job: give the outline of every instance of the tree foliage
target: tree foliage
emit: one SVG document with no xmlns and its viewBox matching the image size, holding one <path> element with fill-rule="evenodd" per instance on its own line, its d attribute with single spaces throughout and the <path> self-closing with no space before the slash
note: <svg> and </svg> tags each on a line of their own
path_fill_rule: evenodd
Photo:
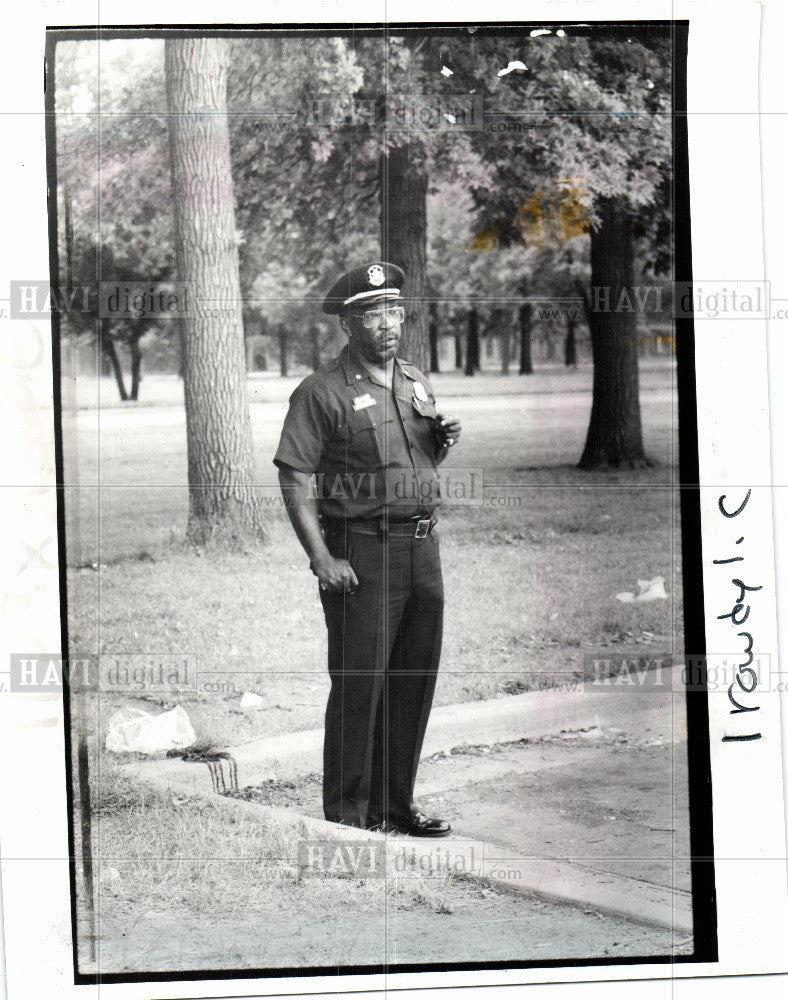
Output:
<svg viewBox="0 0 788 1000">
<path fill-rule="evenodd" d="M 407 169 L 426 182 L 426 265 L 418 295 L 438 305 L 437 323 L 464 323 L 472 300 L 485 328 L 488 308 L 511 309 L 513 325 L 522 298 L 556 297 L 590 291 L 589 238 L 600 226 L 599 206 L 609 198 L 627 218 L 638 275 L 665 274 L 670 268 L 670 40 L 662 28 L 631 27 L 617 30 L 580 29 L 531 37 L 519 29 L 489 29 L 371 32 L 303 37 L 270 34 L 232 39 L 228 80 L 228 113 L 244 318 L 249 332 L 268 331 L 300 363 L 334 347 L 336 335 L 318 319 L 321 297 L 339 271 L 379 252 L 385 160 L 392 150 L 407 148 Z M 137 272 L 165 279 L 173 274 L 174 248 L 162 41 L 137 39 L 57 44 L 59 196 L 71 199 L 75 238 L 109 249 L 115 260 L 133 264 Z M 482 102 L 484 119 L 452 124 L 447 114 L 425 125 L 413 113 L 419 99 L 450 108 L 462 102 Z"/>
</svg>

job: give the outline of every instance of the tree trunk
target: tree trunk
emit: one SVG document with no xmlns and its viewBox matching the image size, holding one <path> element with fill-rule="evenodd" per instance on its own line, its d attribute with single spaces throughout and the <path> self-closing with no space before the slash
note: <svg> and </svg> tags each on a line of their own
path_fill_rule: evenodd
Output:
<svg viewBox="0 0 788 1000">
<path fill-rule="evenodd" d="M 142 353 L 139 342 L 139 337 L 132 336 L 129 340 L 129 348 L 131 356 L 131 380 L 130 399 L 134 401 L 138 401 L 139 386 L 141 380 L 141 371 Z"/>
<path fill-rule="evenodd" d="M 183 322 L 184 376 L 189 492 L 188 538 L 199 545 L 211 539 L 232 545 L 265 536 L 262 506 L 255 493 L 251 428 L 246 382 L 238 255 L 236 240 L 228 126 L 226 111 L 227 41 L 204 37 L 166 39 L 165 62 L 177 266 L 180 280 L 186 284 L 193 302 Z"/>
<path fill-rule="evenodd" d="M 429 363 L 428 321 L 426 297 L 426 208 L 427 178 L 423 170 L 412 163 L 413 151 L 410 144 L 388 150 L 380 160 L 381 250 L 382 259 L 401 267 L 406 275 L 403 294 L 406 313 L 400 350 L 401 356 L 422 370 L 427 370 Z"/>
<path fill-rule="evenodd" d="M 430 362 L 429 369 L 430 373 L 439 373 L 440 369 L 439 362 L 439 328 L 437 312 L 437 303 L 431 302 L 429 308 L 429 340 Z"/>
<path fill-rule="evenodd" d="M 454 324 L 455 356 L 455 368 L 459 370 L 463 369 L 463 341 L 459 319 L 455 319 Z"/>
<path fill-rule="evenodd" d="M 498 324 L 501 359 L 501 370 L 503 375 L 508 375 L 510 367 L 511 339 L 511 333 L 509 325 L 509 317 L 499 313 L 498 318 Z"/>
<path fill-rule="evenodd" d="M 466 349 L 465 376 L 473 376 L 479 369 L 479 319 L 477 309 L 471 308 L 468 314 L 468 329 Z"/>
<path fill-rule="evenodd" d="M 530 303 L 526 302 L 521 304 L 518 315 L 520 338 L 520 361 L 519 374 L 533 374 L 532 355 L 532 307 Z"/>
<path fill-rule="evenodd" d="M 640 412 L 638 359 L 635 306 L 633 296 L 633 249 L 629 213 L 620 199 L 602 199 L 597 207 L 600 223 L 591 235 L 591 270 L 592 304 L 590 319 L 593 366 L 593 398 L 590 422 L 584 451 L 579 464 L 584 469 L 611 467 L 640 468 L 651 464 L 644 453 Z"/>
<path fill-rule="evenodd" d="M 570 313 L 568 313 L 566 322 L 565 355 L 565 366 L 577 366 L 576 334 L 576 318 Z"/>
<path fill-rule="evenodd" d="M 260 333 L 261 337 L 259 354 L 257 356 L 259 359 L 259 366 L 257 370 L 264 372 L 268 372 L 268 356 L 266 346 L 266 339 L 269 334 L 267 318 L 260 316 Z"/>
<path fill-rule="evenodd" d="M 287 330 L 284 324 L 277 325 L 277 334 L 279 349 L 279 359 L 280 377 L 287 377 L 289 373 L 288 354 L 288 343 Z"/>
<path fill-rule="evenodd" d="M 110 328 L 110 321 L 106 319 L 99 319 L 99 334 L 102 359 L 102 375 L 107 374 L 104 369 L 104 361 L 108 364 L 111 372 L 115 378 L 121 401 L 127 401 L 129 397 L 126 392 L 122 370 L 117 353 L 116 344 Z"/>
<path fill-rule="evenodd" d="M 310 328 L 311 367 L 315 371 L 320 367 L 321 363 L 320 338 L 320 330 L 317 324 L 312 324 Z"/>
<path fill-rule="evenodd" d="M 178 374 L 179 378 L 183 379 L 185 370 L 185 342 L 186 336 L 185 319 L 180 317 L 175 320 L 176 324 L 178 351 Z"/>
</svg>

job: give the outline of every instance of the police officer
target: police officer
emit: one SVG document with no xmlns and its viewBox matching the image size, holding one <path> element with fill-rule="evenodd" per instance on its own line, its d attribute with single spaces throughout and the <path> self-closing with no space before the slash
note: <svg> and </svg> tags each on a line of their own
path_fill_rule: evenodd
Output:
<svg viewBox="0 0 788 1000">
<path fill-rule="evenodd" d="M 323 302 L 324 312 L 338 316 L 349 341 L 338 357 L 303 380 L 292 394 L 275 458 L 284 499 L 293 527 L 316 575 L 328 633 L 328 666 L 331 682 L 325 724 L 323 804 L 327 820 L 359 827 L 434 837 L 447 836 L 451 827 L 444 820 L 426 817 L 412 802 L 415 779 L 434 691 L 441 649 L 444 599 L 435 511 L 441 501 L 437 466 L 461 434 L 460 421 L 438 415 L 430 382 L 416 367 L 396 357 L 405 312 L 399 300 L 405 273 L 388 262 L 372 261 L 340 277 Z"/>
</svg>

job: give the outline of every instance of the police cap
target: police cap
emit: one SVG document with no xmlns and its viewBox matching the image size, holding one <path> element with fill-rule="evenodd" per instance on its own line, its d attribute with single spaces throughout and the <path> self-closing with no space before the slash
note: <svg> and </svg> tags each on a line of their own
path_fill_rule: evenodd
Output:
<svg viewBox="0 0 788 1000">
<path fill-rule="evenodd" d="M 354 307 L 362 308 L 369 304 L 398 299 L 405 279 L 402 269 L 390 263 L 381 261 L 373 261 L 344 274 L 329 291 L 323 303 L 323 312 L 332 315 L 342 314 Z"/>
</svg>

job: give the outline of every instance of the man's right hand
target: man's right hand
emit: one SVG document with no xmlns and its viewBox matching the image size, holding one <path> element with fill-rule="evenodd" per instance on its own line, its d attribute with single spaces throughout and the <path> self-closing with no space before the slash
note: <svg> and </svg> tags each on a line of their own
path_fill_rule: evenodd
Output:
<svg viewBox="0 0 788 1000">
<path fill-rule="evenodd" d="M 345 559 L 338 559 L 330 556 L 312 564 L 312 569 L 317 577 L 322 590 L 329 592 L 353 594 L 359 586 L 359 582 L 349 562 Z"/>
</svg>

